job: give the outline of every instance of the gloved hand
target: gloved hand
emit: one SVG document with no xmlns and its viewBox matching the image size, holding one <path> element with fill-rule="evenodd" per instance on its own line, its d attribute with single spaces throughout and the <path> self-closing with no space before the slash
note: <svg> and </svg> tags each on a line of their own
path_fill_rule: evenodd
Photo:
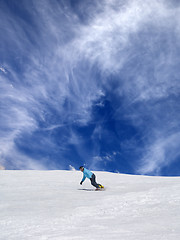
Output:
<svg viewBox="0 0 180 240">
<path fill-rule="evenodd" d="M 83 181 L 82 182 L 81 180 L 80 185 L 82 185 Z"/>
</svg>

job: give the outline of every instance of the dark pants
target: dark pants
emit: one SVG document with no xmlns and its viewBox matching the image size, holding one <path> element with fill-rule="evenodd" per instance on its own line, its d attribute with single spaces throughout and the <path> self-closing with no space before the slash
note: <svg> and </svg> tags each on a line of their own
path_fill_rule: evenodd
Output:
<svg viewBox="0 0 180 240">
<path fill-rule="evenodd" d="M 91 183 L 94 187 L 99 188 L 100 188 L 100 184 L 97 184 L 96 182 L 96 178 L 95 174 L 93 174 L 90 180 L 91 180 Z"/>
</svg>

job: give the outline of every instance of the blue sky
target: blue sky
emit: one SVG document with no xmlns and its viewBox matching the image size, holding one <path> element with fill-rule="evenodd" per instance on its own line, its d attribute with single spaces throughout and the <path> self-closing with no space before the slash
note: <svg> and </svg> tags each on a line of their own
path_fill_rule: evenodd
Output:
<svg viewBox="0 0 180 240">
<path fill-rule="evenodd" d="M 180 5 L 179 1 L 153 0 L 149 1 L 137 0 L 128 1 L 124 0 L 53 0 L 34 0 L 30 1 L 0 0 L 0 29 L 1 33 L 0 50 L 0 167 L 7 169 L 68 169 L 72 167 L 77 169 L 79 165 L 83 165 L 93 170 L 100 170 L 134 174 L 176 176 L 180 175 L 180 51 Z"/>
</svg>

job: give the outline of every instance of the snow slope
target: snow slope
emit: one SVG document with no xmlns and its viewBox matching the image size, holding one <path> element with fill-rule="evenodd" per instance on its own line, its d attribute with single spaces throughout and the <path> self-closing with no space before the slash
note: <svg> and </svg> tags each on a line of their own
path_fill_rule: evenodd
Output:
<svg viewBox="0 0 180 240">
<path fill-rule="evenodd" d="M 180 233 L 180 178 L 168 178 L 156 177 L 136 176 L 116 174 L 104 172 L 95 172 L 98 181 L 107 187 L 106 191 L 87 191 L 92 189 L 88 178 L 81 187 L 79 183 L 82 177 L 82 173 L 78 171 L 0 171 L 0 240 L 71 240 L 75 239 L 79 240 L 83 239 L 88 240 L 105 239 L 109 240 L 113 239 L 130 240 L 174 240 L 179 239 Z"/>
</svg>

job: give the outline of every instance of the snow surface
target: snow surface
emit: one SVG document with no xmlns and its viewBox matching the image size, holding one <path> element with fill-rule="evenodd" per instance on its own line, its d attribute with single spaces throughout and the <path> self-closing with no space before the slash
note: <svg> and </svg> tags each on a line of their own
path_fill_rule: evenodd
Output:
<svg viewBox="0 0 180 240">
<path fill-rule="evenodd" d="M 105 172 L 95 172 L 98 182 L 106 186 L 106 191 L 92 191 L 93 187 L 90 184 L 88 178 L 82 186 L 78 185 L 82 177 L 82 173 L 78 171 L 0 171 L 0 240 L 70 240 L 77 239 L 94 240 L 99 239 L 144 240 L 148 239 L 153 240 L 177 240 L 180 236 L 180 177 L 169 178 L 125 175 Z"/>
</svg>

